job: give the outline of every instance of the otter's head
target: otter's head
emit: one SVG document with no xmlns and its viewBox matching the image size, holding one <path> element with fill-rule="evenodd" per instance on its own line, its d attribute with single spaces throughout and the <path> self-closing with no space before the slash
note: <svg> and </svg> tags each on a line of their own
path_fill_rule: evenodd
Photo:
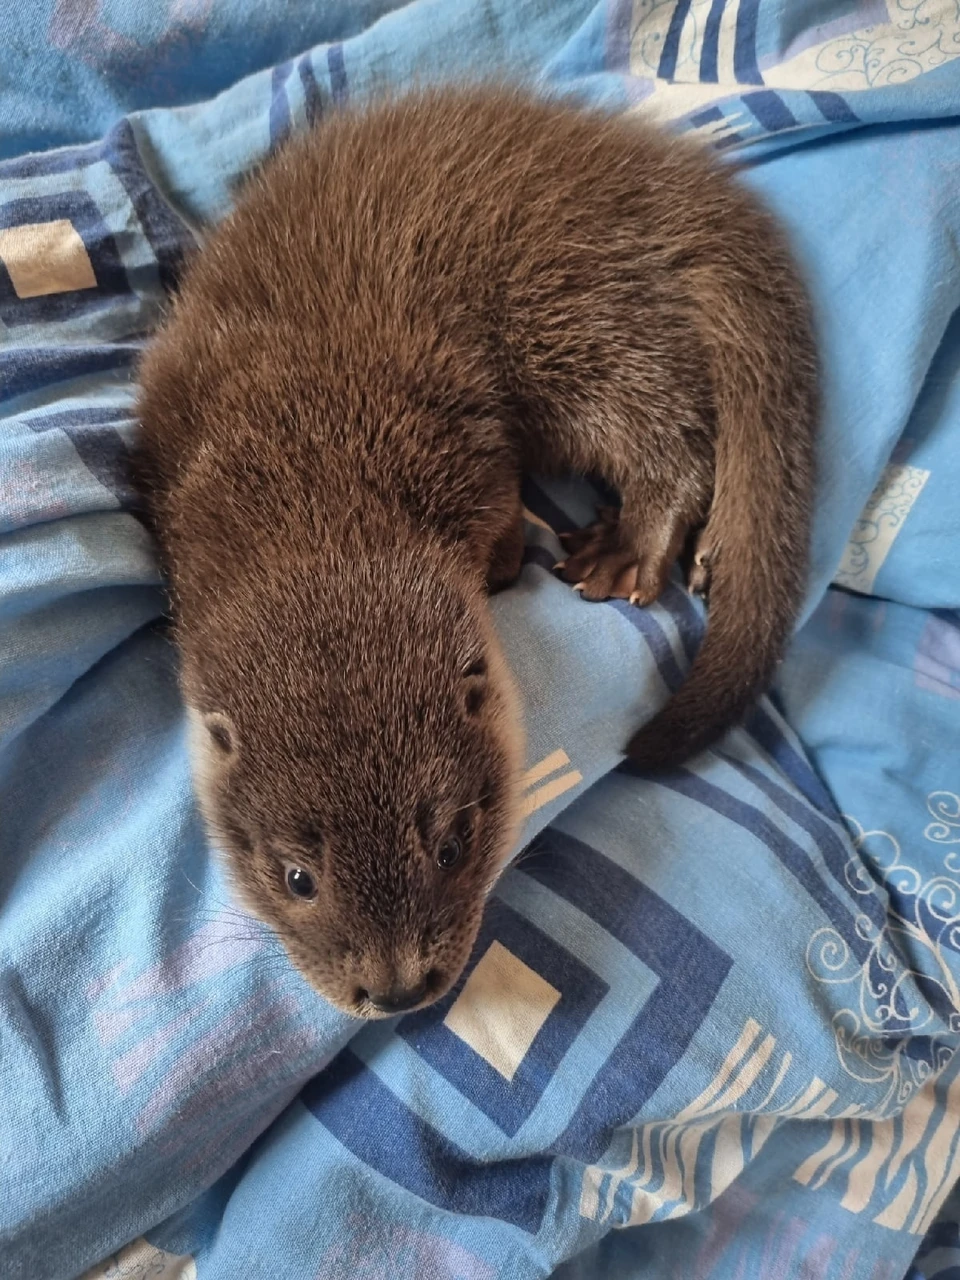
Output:
<svg viewBox="0 0 960 1280">
<path fill-rule="evenodd" d="M 207 601 L 204 625 L 183 627 L 184 685 L 191 712 L 193 764 L 201 807 L 246 905 L 276 931 L 294 964 L 322 995 L 350 1014 L 377 1018 L 429 1003 L 443 995 L 459 977 L 474 944 L 485 900 L 518 836 L 518 779 L 522 758 L 516 694 L 491 627 L 482 588 L 435 548 L 419 546 L 345 560 L 342 547 L 295 569 L 269 567 Z"/>
</svg>

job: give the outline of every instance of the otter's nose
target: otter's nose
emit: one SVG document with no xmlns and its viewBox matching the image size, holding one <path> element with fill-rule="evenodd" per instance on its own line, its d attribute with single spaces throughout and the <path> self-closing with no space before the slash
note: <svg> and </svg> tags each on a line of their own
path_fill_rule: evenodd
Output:
<svg viewBox="0 0 960 1280">
<path fill-rule="evenodd" d="M 410 1009 L 421 1003 L 427 994 L 428 984 L 427 980 L 423 980 L 415 987 L 405 987 L 394 985 L 387 991 L 380 992 L 374 991 L 369 992 L 367 997 L 370 1003 L 380 1012 L 391 1014 L 399 1013 Z"/>
</svg>

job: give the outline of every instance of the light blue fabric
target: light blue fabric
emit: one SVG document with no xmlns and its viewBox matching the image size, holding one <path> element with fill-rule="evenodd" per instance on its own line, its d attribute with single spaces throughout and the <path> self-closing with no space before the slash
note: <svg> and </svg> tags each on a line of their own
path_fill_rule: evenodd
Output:
<svg viewBox="0 0 960 1280">
<path fill-rule="evenodd" d="M 960 1153 L 960 591 L 955 484 L 960 125 L 960 29 L 950 4 L 866 0 L 805 6 L 762 0 L 627 4 L 523 0 L 257 6 L 105 3 L 58 2 L 9 11 L 0 65 L 29 67 L 0 91 L 0 525 L 0 1275 L 64 1279 L 124 1251 L 94 1275 L 335 1277 L 796 1278 L 899 1280 L 905 1273 L 948 1276 Z M 683 677 L 702 617 L 678 585 L 650 610 L 587 605 L 551 576 L 559 531 L 591 515 L 585 488 L 527 481 L 528 549 L 522 580 L 492 605 L 525 701 L 529 735 L 527 855 L 493 896 L 466 991 L 395 1023 L 364 1027 L 330 1010 L 291 970 L 269 935 L 238 912 L 201 834 L 190 792 L 182 714 L 155 558 L 128 485 L 134 364 L 188 250 L 226 209 L 237 178 L 287 134 L 379 85 L 496 74 L 660 119 L 745 164 L 743 176 L 783 217 L 812 287 L 824 358 L 824 424 L 808 611 L 770 703 L 690 768 L 643 780 L 619 768 L 622 742 Z"/>
</svg>

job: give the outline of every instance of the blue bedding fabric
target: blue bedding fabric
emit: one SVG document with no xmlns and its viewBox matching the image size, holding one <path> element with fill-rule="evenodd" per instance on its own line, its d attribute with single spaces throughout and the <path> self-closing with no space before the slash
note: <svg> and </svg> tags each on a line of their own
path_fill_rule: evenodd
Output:
<svg viewBox="0 0 960 1280">
<path fill-rule="evenodd" d="M 960 558 L 960 12 L 953 0 L 288 0 L 39 0 L 5 6 L 0 25 L 0 1268 L 4 1280 L 86 1277 L 506 1280 L 897 1280 L 960 1276 Z M 560 531 L 590 517 L 592 496 L 582 485 L 527 482 L 528 544 L 522 580 L 492 605 L 525 701 L 529 729 L 525 853 L 494 894 L 468 975 L 439 1006 L 385 1024 L 363 1025 L 333 1011 L 294 974 L 268 932 L 238 912 L 191 803 L 184 723 L 156 559 L 127 479 L 136 364 L 183 259 L 230 204 L 238 178 L 286 136 L 378 87 L 498 75 L 660 121 L 717 149 L 784 220 L 813 291 L 824 361 L 824 419 L 808 608 L 771 697 L 715 750 L 673 773 L 636 778 L 621 767 L 620 745 L 684 676 L 703 618 L 678 584 L 649 610 L 585 603 L 551 575 Z"/>
</svg>

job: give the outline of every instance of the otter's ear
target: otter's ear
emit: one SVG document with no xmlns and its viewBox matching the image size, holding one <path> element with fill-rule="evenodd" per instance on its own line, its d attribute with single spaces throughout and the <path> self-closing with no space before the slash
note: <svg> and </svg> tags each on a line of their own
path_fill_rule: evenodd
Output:
<svg viewBox="0 0 960 1280">
<path fill-rule="evenodd" d="M 476 716 L 480 711 L 486 698 L 487 688 L 487 663 L 482 656 L 474 659 L 465 666 L 462 673 L 462 677 L 465 688 L 465 708 L 468 716 Z"/>
<path fill-rule="evenodd" d="M 201 719 L 210 741 L 221 757 L 226 760 L 232 759 L 237 753 L 239 744 L 236 729 L 230 717 L 222 712 L 201 713 Z"/>
<path fill-rule="evenodd" d="M 196 758 L 206 759 L 208 765 L 223 765 L 231 763 L 237 756 L 239 748 L 239 740 L 236 728 L 232 720 L 226 713 L 218 711 L 204 712 L 188 705 L 187 709 L 190 732 L 191 746 Z"/>
</svg>

